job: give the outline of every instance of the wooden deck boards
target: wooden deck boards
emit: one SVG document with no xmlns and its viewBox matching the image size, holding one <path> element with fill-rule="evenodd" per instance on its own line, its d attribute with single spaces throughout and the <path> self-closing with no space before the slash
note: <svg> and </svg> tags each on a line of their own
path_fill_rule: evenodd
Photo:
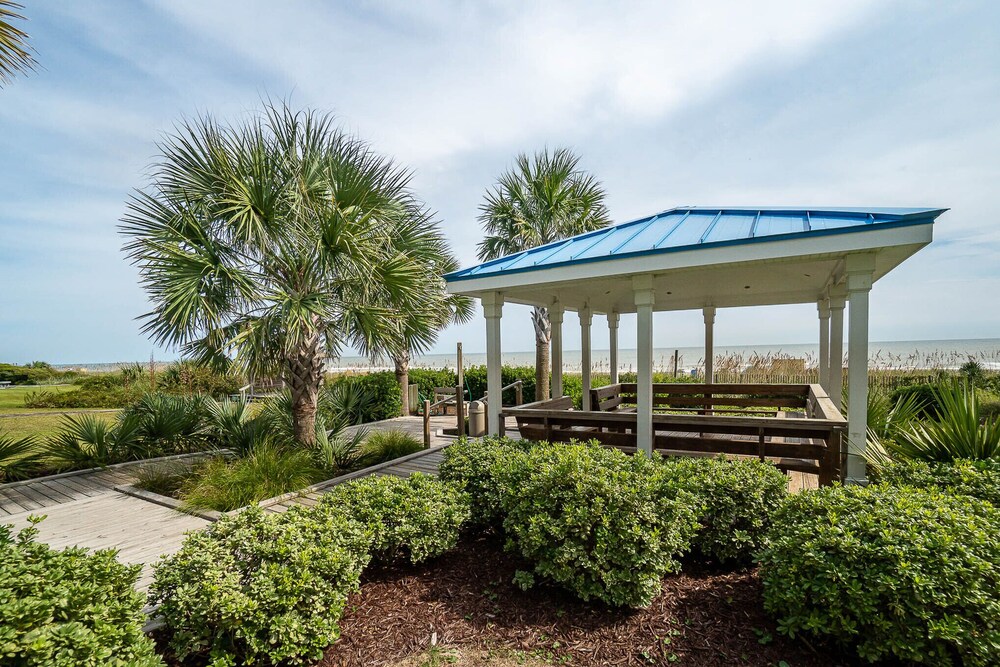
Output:
<svg viewBox="0 0 1000 667">
<path fill-rule="evenodd" d="M 103 493 L 56 505 L 50 505 L 41 512 L 25 512 L 4 517 L 3 523 L 13 524 L 16 530 L 29 525 L 28 516 L 32 514 L 45 514 L 47 518 L 38 524 L 39 539 L 55 548 L 82 546 L 92 549 L 118 549 L 121 562 L 143 564 L 143 570 L 136 588 L 143 590 L 147 589 L 152 577 L 151 565 L 162 555 L 172 553 L 180 547 L 186 533 L 208 525 L 208 521 L 117 492 L 107 488 Z"/>
</svg>

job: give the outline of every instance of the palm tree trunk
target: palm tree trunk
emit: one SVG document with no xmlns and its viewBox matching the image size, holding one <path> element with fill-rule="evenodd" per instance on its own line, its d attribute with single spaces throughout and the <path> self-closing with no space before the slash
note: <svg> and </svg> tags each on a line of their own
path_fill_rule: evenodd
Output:
<svg viewBox="0 0 1000 667">
<path fill-rule="evenodd" d="M 320 334 L 317 332 L 293 353 L 287 356 L 283 375 L 291 393 L 293 430 L 296 441 L 305 446 L 311 447 L 316 445 L 316 425 L 318 396 L 323 376 L 325 355 L 320 343 Z"/>
<path fill-rule="evenodd" d="M 532 321 L 536 336 L 535 391 L 535 398 L 536 402 L 549 399 L 550 359 L 551 326 L 547 308 L 535 306 L 532 313 Z"/>
<path fill-rule="evenodd" d="M 408 370 L 409 364 L 409 352 L 404 352 L 394 357 L 395 369 L 395 377 L 400 388 L 401 398 L 401 416 L 409 416 L 408 386 L 409 382 Z"/>
</svg>

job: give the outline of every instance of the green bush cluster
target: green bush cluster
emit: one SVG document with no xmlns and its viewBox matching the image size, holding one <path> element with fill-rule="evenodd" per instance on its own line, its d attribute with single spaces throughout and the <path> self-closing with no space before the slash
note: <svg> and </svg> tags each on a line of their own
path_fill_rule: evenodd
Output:
<svg viewBox="0 0 1000 667">
<path fill-rule="evenodd" d="M 873 481 L 894 486 L 907 486 L 939 491 L 955 495 L 971 496 L 990 503 L 996 507 L 1000 507 L 1000 460 L 995 459 L 977 460 L 968 460 L 958 459 L 951 462 L 895 461 L 873 472 Z"/>
<path fill-rule="evenodd" d="M 528 441 L 505 438 L 488 437 L 477 440 L 462 440 L 446 448 L 443 453 L 444 459 L 439 465 L 439 473 L 442 479 L 460 484 L 469 495 L 471 506 L 470 521 L 478 526 L 488 528 L 499 528 L 503 522 L 502 498 L 512 492 L 503 485 L 510 476 L 510 467 L 519 465 L 518 454 L 528 451 L 534 445 Z"/>
<path fill-rule="evenodd" d="M 665 458 L 657 472 L 660 485 L 660 495 L 672 498 L 679 490 L 693 496 L 700 528 L 691 541 L 692 551 L 711 561 L 723 564 L 731 563 L 747 564 L 765 544 L 767 532 L 771 525 L 773 516 L 787 495 L 787 477 L 771 463 L 754 460 L 729 460 L 722 458 Z"/>
<path fill-rule="evenodd" d="M 367 563 L 370 538 L 362 526 L 342 514 L 301 511 L 295 508 L 282 515 L 266 513 L 254 507 L 238 514 L 225 517 L 205 530 L 190 534 L 179 551 L 157 564 L 150 596 L 169 629 L 169 644 L 180 660 L 206 654 L 214 667 L 242 664 L 306 664 L 321 658 L 323 650 L 339 638 L 339 619 L 349 594 L 358 589 L 361 571 Z"/>
<path fill-rule="evenodd" d="M 208 657 L 213 667 L 241 664 L 309 664 L 339 637 L 339 621 L 348 595 L 358 589 L 361 573 L 374 555 L 384 559 L 403 553 L 416 563 L 444 552 L 457 542 L 459 531 L 468 513 L 468 497 L 454 486 L 419 474 L 406 480 L 394 477 L 366 478 L 337 487 L 315 507 L 294 507 L 284 514 L 269 514 L 255 507 L 223 518 L 204 531 L 191 534 L 180 550 L 157 565 L 150 596 L 166 623 L 170 645 L 180 660 Z"/>
<path fill-rule="evenodd" d="M 0 381 L 5 381 L 17 385 L 33 385 L 37 384 L 63 382 L 73 379 L 78 374 L 74 371 L 58 371 L 49 364 L 42 361 L 37 361 L 24 365 L 0 363 Z"/>
<path fill-rule="evenodd" d="M 402 404 L 400 388 L 394 373 L 390 371 L 381 371 L 360 375 L 341 375 L 328 380 L 327 385 L 334 388 L 340 385 L 349 385 L 363 389 L 371 396 L 372 408 L 365 421 L 379 421 L 399 416 L 402 408 Z"/>
<path fill-rule="evenodd" d="M 404 553 L 411 563 L 418 563 L 437 556 L 457 545 L 460 527 L 469 519 L 469 497 L 455 485 L 442 482 L 416 472 L 407 479 L 390 476 L 370 476 L 339 486 L 323 496 L 316 511 L 349 512 L 351 518 L 362 523 L 372 535 L 372 555 L 383 561 L 390 561 Z"/>
<path fill-rule="evenodd" d="M 361 451 L 361 461 L 366 465 L 373 465 L 412 454 L 425 449 L 422 441 L 402 430 L 378 430 L 368 434 Z"/>
<path fill-rule="evenodd" d="M 113 550 L 91 552 L 76 547 L 58 551 L 35 541 L 37 530 L 33 525 L 13 536 L 10 526 L 0 526 L 0 663 L 25 667 L 155 667 L 163 664 L 154 651 L 154 644 L 141 632 L 144 623 L 143 596 L 133 589 L 142 566 L 120 564 Z"/>
<path fill-rule="evenodd" d="M 1000 510 L 973 498 L 881 485 L 868 487 L 830 487 L 791 496 L 774 516 L 767 545 L 759 556 L 766 610 L 777 617 L 779 631 L 792 637 L 802 635 L 825 638 L 856 651 L 866 661 L 893 659 L 924 664 L 982 666 L 993 665 L 1000 649 Z"/>
<path fill-rule="evenodd" d="M 656 464 L 640 454 L 632 457 L 594 443 L 531 448 L 514 460 L 524 464 L 515 464 L 506 474 L 505 487 L 511 491 L 502 497 L 507 548 L 534 563 L 534 574 L 564 586 L 585 601 L 595 599 L 614 606 L 647 607 L 660 591 L 662 577 L 681 568 L 677 557 L 686 551 L 698 525 L 691 497 L 682 492 L 671 498 L 657 497 Z M 531 585 L 533 577 L 520 576 L 521 586 Z"/>
<path fill-rule="evenodd" d="M 479 441 L 464 441 L 447 448 L 441 468 L 441 477 L 461 484 L 472 499 L 472 518 L 479 526 L 502 527 L 507 539 L 506 548 L 532 561 L 534 572 L 518 574 L 516 582 L 529 587 L 537 577 L 560 584 L 585 600 L 596 599 L 614 605 L 647 606 L 659 591 L 662 576 L 679 568 L 678 556 L 686 550 L 698 526 L 695 498 L 682 489 L 672 488 L 666 494 L 659 463 L 641 456 L 630 457 L 594 443 L 553 445 L 487 438 Z"/>
<path fill-rule="evenodd" d="M 418 386 L 419 395 L 428 400 L 433 401 L 434 390 L 439 387 L 454 387 L 457 382 L 456 371 L 447 369 L 410 368 L 409 373 L 409 382 Z"/>
<path fill-rule="evenodd" d="M 199 394 L 219 398 L 224 398 L 238 391 L 242 380 L 232 373 L 220 372 L 184 359 L 169 365 L 162 370 L 150 373 L 142 366 L 135 364 L 124 367 L 117 372 L 77 377 L 73 382 L 80 387 L 76 391 L 56 393 L 44 390 L 29 392 L 24 399 L 25 406 L 31 408 L 117 408 L 126 407 L 150 393 L 156 393 L 183 396 Z"/>
</svg>

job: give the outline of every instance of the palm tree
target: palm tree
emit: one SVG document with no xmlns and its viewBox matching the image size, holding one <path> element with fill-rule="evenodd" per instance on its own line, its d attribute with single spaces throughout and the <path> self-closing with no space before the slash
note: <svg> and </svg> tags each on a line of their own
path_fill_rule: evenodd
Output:
<svg viewBox="0 0 1000 667">
<path fill-rule="evenodd" d="M 447 293 L 441 276 L 459 268 L 458 260 L 443 246 L 441 252 L 429 266 L 424 288 L 426 313 L 404 315 L 396 319 L 398 327 L 397 334 L 390 347 L 386 352 L 393 360 L 396 379 L 400 388 L 403 415 L 409 415 L 408 389 L 409 381 L 409 364 L 413 356 L 424 352 L 433 344 L 439 331 L 449 324 L 469 321 L 473 314 L 473 304 L 471 298 Z"/>
<path fill-rule="evenodd" d="M 37 65 L 27 44 L 28 35 L 13 25 L 13 21 L 26 19 L 18 11 L 23 9 L 23 5 L 7 0 L 0 0 L 0 85 L 11 82 L 17 73 L 22 73 L 32 70 Z"/>
<path fill-rule="evenodd" d="M 509 255 L 582 233 L 605 227 L 611 222 L 605 202 L 605 190 L 596 178 L 578 168 L 579 158 L 570 149 L 560 148 L 550 154 L 547 149 L 530 157 L 523 153 L 517 156 L 514 168 L 500 176 L 496 185 L 486 193 L 479 218 L 488 236 L 479 244 L 479 259 L 488 260 Z M 547 308 L 537 306 L 533 308 L 532 321 L 536 338 L 536 385 L 535 400 L 545 400 L 549 393 L 549 362 L 551 327 Z"/>
<path fill-rule="evenodd" d="M 163 156 L 153 170 L 151 186 L 131 195 L 121 229 L 128 257 L 138 266 L 153 308 L 145 317 L 144 329 L 157 343 L 175 346 L 203 363 L 234 364 L 242 371 L 257 377 L 280 375 L 290 390 L 295 440 L 310 446 L 316 443 L 317 400 L 327 360 L 349 345 L 372 357 L 395 342 L 400 313 L 419 319 L 431 312 L 422 298 L 429 262 L 437 257 L 445 244 L 431 215 L 409 190 L 410 173 L 335 126 L 330 115 L 267 104 L 263 112 L 236 126 L 223 126 L 209 116 L 179 125 L 176 133 L 159 145 Z"/>
</svg>

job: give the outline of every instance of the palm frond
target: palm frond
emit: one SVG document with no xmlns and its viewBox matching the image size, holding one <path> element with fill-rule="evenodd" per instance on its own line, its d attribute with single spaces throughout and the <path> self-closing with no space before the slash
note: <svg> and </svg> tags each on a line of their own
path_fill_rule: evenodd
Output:
<svg viewBox="0 0 1000 667">
<path fill-rule="evenodd" d="M 33 55 L 33 50 L 28 45 L 29 35 L 16 26 L 15 22 L 27 20 L 18 12 L 24 8 L 21 4 L 7 0 L 0 0 L 0 86 L 11 82 L 17 73 L 25 73 L 34 69 L 37 65 Z"/>
</svg>

